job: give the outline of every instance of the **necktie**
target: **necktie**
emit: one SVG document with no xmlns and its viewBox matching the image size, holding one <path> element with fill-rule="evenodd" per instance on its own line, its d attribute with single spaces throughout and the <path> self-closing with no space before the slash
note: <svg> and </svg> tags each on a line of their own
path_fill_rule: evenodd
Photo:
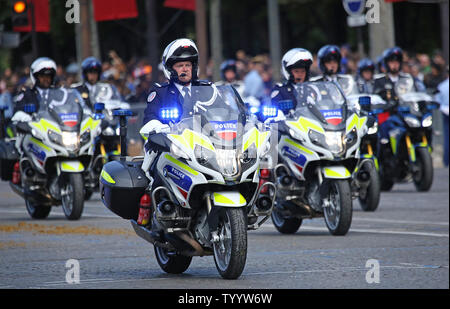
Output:
<svg viewBox="0 0 450 309">
<path fill-rule="evenodd" d="M 191 100 L 191 96 L 189 90 L 189 88 L 185 86 L 185 87 L 182 88 L 182 90 L 184 93 L 184 99 L 185 101 L 189 101 Z"/>
</svg>

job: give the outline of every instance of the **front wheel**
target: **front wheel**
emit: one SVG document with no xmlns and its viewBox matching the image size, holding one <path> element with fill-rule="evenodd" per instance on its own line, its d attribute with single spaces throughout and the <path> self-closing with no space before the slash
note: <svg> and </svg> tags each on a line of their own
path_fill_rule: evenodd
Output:
<svg viewBox="0 0 450 309">
<path fill-rule="evenodd" d="M 245 266 L 247 254 L 247 227 L 246 220 L 243 208 L 225 208 L 223 214 L 219 219 L 218 234 L 217 232 L 218 241 L 214 242 L 213 248 L 216 267 L 220 275 L 225 279 L 237 279 L 241 274 Z"/>
<path fill-rule="evenodd" d="M 71 173 L 63 175 L 62 183 L 61 186 L 62 190 L 61 194 L 62 198 L 62 207 L 65 215 L 67 219 L 72 220 L 76 220 L 80 219 L 83 211 L 84 205 L 84 197 L 85 199 L 84 186 L 83 175 L 80 173 Z"/>
<path fill-rule="evenodd" d="M 26 201 L 26 207 L 27 211 L 32 218 L 35 219 L 43 219 L 47 218 L 51 210 L 51 206 L 43 206 L 36 204 L 33 203 L 27 200 Z"/>
<path fill-rule="evenodd" d="M 348 234 L 352 220 L 352 202 L 351 191 L 349 183 L 347 180 L 330 180 L 328 196 L 325 199 L 324 212 L 325 222 L 330 233 L 335 236 Z"/>
<path fill-rule="evenodd" d="M 416 148 L 416 155 L 418 168 L 417 172 L 413 176 L 413 180 L 417 191 L 423 192 L 428 191 L 431 187 L 433 180 L 433 168 L 432 159 L 428 149 L 424 148 Z"/>
<path fill-rule="evenodd" d="M 154 250 L 157 261 L 163 271 L 170 274 L 180 274 L 186 271 L 190 265 L 191 261 L 192 261 L 192 257 L 184 256 L 171 252 L 163 248 L 155 246 Z"/>
<path fill-rule="evenodd" d="M 361 191 L 359 197 L 359 201 L 361 208 L 365 211 L 375 211 L 379 205 L 380 197 L 380 182 L 379 178 L 378 173 L 375 167 L 372 167 L 369 172 L 370 176 L 370 184 L 364 192 Z"/>
</svg>

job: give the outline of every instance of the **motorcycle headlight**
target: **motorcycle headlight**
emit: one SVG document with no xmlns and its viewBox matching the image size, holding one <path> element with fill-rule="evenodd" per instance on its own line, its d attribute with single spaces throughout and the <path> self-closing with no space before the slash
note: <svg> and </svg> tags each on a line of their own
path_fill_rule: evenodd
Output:
<svg viewBox="0 0 450 309">
<path fill-rule="evenodd" d="M 314 144 L 321 147 L 327 147 L 327 145 L 326 140 L 324 135 L 320 133 L 313 130 L 310 130 L 308 134 L 311 141 Z"/>
<path fill-rule="evenodd" d="M 212 151 L 201 146 L 197 145 L 195 148 L 194 152 L 197 162 L 202 165 L 207 166 L 211 169 L 211 165 L 209 163 L 214 159 L 215 155 L 216 154 Z"/>
<path fill-rule="evenodd" d="M 376 134 L 378 131 L 378 123 L 375 122 L 373 126 L 368 129 L 368 133 L 369 135 Z"/>
<path fill-rule="evenodd" d="M 80 143 L 82 146 L 89 142 L 91 139 L 91 132 L 89 129 L 85 131 L 80 137 Z"/>
<path fill-rule="evenodd" d="M 423 119 L 422 124 L 423 127 L 428 127 L 432 126 L 432 115 L 429 115 Z"/>
<path fill-rule="evenodd" d="M 48 130 L 48 136 L 51 142 L 58 145 L 63 145 L 62 136 L 58 133 L 52 130 Z"/>
<path fill-rule="evenodd" d="M 341 154 L 344 150 L 344 146 L 343 141 L 342 132 L 326 132 L 325 135 L 325 141 L 328 146 L 329 150 L 334 154 Z"/>
<path fill-rule="evenodd" d="M 216 149 L 216 160 L 218 165 L 221 170 L 223 175 L 226 176 L 230 177 L 235 176 L 238 172 L 237 157 L 237 153 L 236 149 L 227 150 L 223 149 Z"/>
<path fill-rule="evenodd" d="M 248 149 L 241 154 L 240 159 L 241 164 L 245 166 L 246 165 L 253 165 L 257 159 L 257 149 L 254 143 L 248 148 Z"/>
<path fill-rule="evenodd" d="M 412 128 L 417 128 L 421 126 L 421 125 L 420 121 L 416 118 L 412 116 L 406 116 L 404 119 L 407 125 Z"/>
<path fill-rule="evenodd" d="M 79 147 L 79 136 L 77 132 L 62 132 L 62 144 L 70 151 L 76 151 Z"/>
<path fill-rule="evenodd" d="M 104 129 L 102 133 L 105 136 L 111 136 L 115 135 L 115 131 L 110 127 L 108 127 Z"/>
</svg>

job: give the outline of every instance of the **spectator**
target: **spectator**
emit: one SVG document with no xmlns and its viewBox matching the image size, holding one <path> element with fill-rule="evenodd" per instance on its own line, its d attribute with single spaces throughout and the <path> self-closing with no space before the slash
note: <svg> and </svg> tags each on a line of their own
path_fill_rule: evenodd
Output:
<svg viewBox="0 0 450 309">
<path fill-rule="evenodd" d="M 447 65 L 447 74 L 446 79 L 437 86 L 438 92 L 435 97 L 435 100 L 440 103 L 440 109 L 442 113 L 443 120 L 444 142 L 444 154 L 443 158 L 445 167 L 448 167 L 449 163 L 449 70 Z"/>
<path fill-rule="evenodd" d="M 244 79 L 245 89 L 245 96 L 252 96 L 258 99 L 263 99 L 265 96 L 265 90 L 264 81 L 262 77 L 264 70 L 264 62 L 263 64 L 264 58 L 261 56 L 255 56 L 251 61 L 249 66 L 250 72 L 246 75 Z"/>
</svg>

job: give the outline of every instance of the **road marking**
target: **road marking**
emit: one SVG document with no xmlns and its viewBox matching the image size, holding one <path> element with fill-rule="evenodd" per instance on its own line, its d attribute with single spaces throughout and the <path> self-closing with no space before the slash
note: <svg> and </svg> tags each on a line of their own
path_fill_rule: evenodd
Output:
<svg viewBox="0 0 450 309">
<path fill-rule="evenodd" d="M 83 213 L 82 216 L 83 217 L 103 218 L 107 218 L 112 219 L 110 218 L 117 219 L 121 219 L 119 216 L 115 215 L 102 215 Z M 25 211 L 4 210 L 0 210 L 0 213 L 11 214 L 27 214 L 27 212 Z M 65 216 L 63 212 L 53 211 L 52 211 L 50 215 L 56 215 Z"/>
<path fill-rule="evenodd" d="M 426 232 L 404 231 L 383 230 L 377 229 L 366 229 L 350 228 L 349 232 L 364 233 L 388 234 L 407 235 L 425 236 L 436 237 L 449 237 L 449 234 L 426 233 Z M 303 230 L 320 231 L 324 231 L 329 232 L 327 228 L 307 226 L 303 226 L 299 229 Z M 264 228 L 275 229 L 274 225 L 265 224 L 261 227 Z"/>
<path fill-rule="evenodd" d="M 394 220 L 385 219 L 367 218 L 356 217 L 353 217 L 353 220 L 356 221 L 376 222 L 394 223 L 407 224 L 412 224 L 431 225 L 436 225 L 449 226 L 449 222 L 434 222 L 414 221 Z"/>
<path fill-rule="evenodd" d="M 88 279 L 80 280 L 80 284 L 68 284 L 68 283 L 64 281 L 43 283 L 42 286 L 75 286 L 83 284 L 93 284 L 110 283 L 127 282 L 131 281 L 135 282 L 140 281 L 153 281 L 166 280 L 170 280 L 174 278 L 156 278 L 140 279 L 136 278 L 122 279 L 113 279 L 107 278 L 103 279 L 99 278 L 101 279 Z"/>
</svg>

